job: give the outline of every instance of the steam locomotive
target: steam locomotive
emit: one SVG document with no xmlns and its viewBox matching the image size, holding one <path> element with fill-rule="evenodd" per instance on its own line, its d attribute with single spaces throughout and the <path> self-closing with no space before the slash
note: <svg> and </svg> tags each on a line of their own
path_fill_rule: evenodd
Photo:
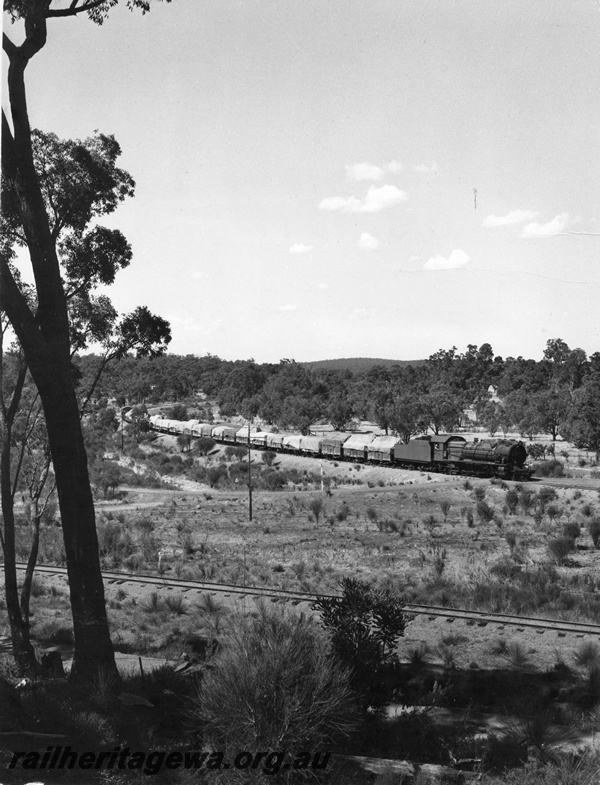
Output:
<svg viewBox="0 0 600 785">
<path fill-rule="evenodd" d="M 248 446 L 252 448 L 313 457 L 393 466 L 429 472 L 519 480 L 529 480 L 534 470 L 526 465 L 527 453 L 522 441 L 502 439 L 485 439 L 469 441 L 457 434 L 442 434 L 421 436 L 406 443 L 395 436 L 360 433 L 329 432 L 321 436 L 307 436 L 268 432 L 247 426 L 241 427 L 228 424 L 215 425 L 194 420 L 183 422 L 154 415 L 149 418 L 150 427 L 159 432 L 196 437 L 209 437 L 217 443 Z"/>
</svg>

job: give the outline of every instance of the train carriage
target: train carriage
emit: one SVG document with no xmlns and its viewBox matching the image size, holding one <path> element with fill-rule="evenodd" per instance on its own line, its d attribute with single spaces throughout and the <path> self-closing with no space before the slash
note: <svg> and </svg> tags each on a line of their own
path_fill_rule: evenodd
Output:
<svg viewBox="0 0 600 785">
<path fill-rule="evenodd" d="M 302 436 L 300 443 L 300 451 L 305 454 L 316 456 L 321 454 L 321 450 L 322 438 L 315 436 Z"/>
<path fill-rule="evenodd" d="M 364 434 L 354 434 L 349 439 L 344 442 L 342 450 L 343 457 L 348 460 L 368 461 L 368 446 L 372 443 L 375 438 L 375 434 L 369 433 Z"/>
<path fill-rule="evenodd" d="M 193 435 L 193 427 L 199 424 L 199 420 L 193 419 L 183 423 L 183 427 L 182 432 L 185 435 Z"/>
<path fill-rule="evenodd" d="M 388 436 L 377 436 L 367 447 L 368 460 L 372 462 L 391 464 L 394 458 L 394 449 L 399 440 L 397 436 L 386 435 Z"/>
<path fill-rule="evenodd" d="M 266 442 L 266 447 L 271 450 L 280 451 L 283 449 L 283 441 L 285 437 L 285 434 L 275 433 L 271 433 L 267 435 Z"/>
<path fill-rule="evenodd" d="M 229 443 L 235 443 L 235 438 L 238 428 L 226 425 L 219 425 L 214 427 L 212 433 L 212 437 L 218 440 L 223 441 Z"/>
<path fill-rule="evenodd" d="M 285 452 L 300 452 L 301 448 L 301 441 L 303 437 L 299 435 L 284 435 L 282 442 L 282 450 Z"/>
<path fill-rule="evenodd" d="M 258 430 L 250 434 L 250 443 L 252 447 L 261 449 L 265 449 L 267 446 L 267 441 L 268 437 L 272 435 L 270 432 L 262 431 Z"/>
<path fill-rule="evenodd" d="M 244 426 L 238 429 L 235 434 L 235 439 L 236 443 L 242 444 L 247 446 L 250 440 L 251 444 L 251 436 L 258 431 L 258 428 L 250 426 Z"/>
<path fill-rule="evenodd" d="M 332 432 L 323 436 L 321 442 L 321 453 L 324 457 L 341 459 L 343 446 L 346 441 L 351 437 L 352 433 L 336 432 Z"/>
<path fill-rule="evenodd" d="M 214 425 L 209 423 L 202 423 L 200 422 L 192 426 L 192 435 L 198 437 L 204 437 L 211 438 L 214 427 Z"/>
</svg>

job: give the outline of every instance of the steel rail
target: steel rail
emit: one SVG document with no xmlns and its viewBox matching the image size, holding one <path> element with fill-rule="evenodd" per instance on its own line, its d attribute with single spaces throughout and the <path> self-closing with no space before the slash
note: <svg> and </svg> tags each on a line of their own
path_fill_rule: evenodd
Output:
<svg viewBox="0 0 600 785">
<path fill-rule="evenodd" d="M 546 631 L 555 631 L 561 636 L 567 634 L 600 636 L 600 624 L 515 615 L 412 603 L 408 603 L 402 607 L 409 614 L 426 617 L 431 619 L 444 618 L 449 622 L 459 619 L 465 621 L 471 626 L 476 625 L 482 627 L 492 624 L 500 627 L 511 626 L 523 631 L 527 628 L 535 630 L 540 634 Z M 156 586 L 165 589 L 178 589 L 183 592 L 192 591 L 218 593 L 227 596 L 235 595 L 254 598 L 264 597 L 276 600 L 313 604 L 320 598 L 333 598 L 340 595 L 321 594 L 293 591 L 268 587 L 252 587 L 203 581 L 191 581 L 152 575 L 127 573 L 118 571 L 103 571 L 102 575 L 107 583 L 113 585 L 121 585 L 127 583 Z M 38 573 L 67 577 L 66 568 L 48 565 L 40 565 L 35 568 Z M 27 565 L 17 562 L 17 569 L 24 570 Z"/>
</svg>

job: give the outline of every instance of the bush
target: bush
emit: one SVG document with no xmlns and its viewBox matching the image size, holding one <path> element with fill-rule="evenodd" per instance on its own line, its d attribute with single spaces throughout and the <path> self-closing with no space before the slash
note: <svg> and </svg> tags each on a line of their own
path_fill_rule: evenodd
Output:
<svg viewBox="0 0 600 785">
<path fill-rule="evenodd" d="M 570 521 L 563 526 L 563 535 L 569 539 L 576 540 L 581 534 L 581 528 L 578 522 Z"/>
<path fill-rule="evenodd" d="M 331 635 L 333 649 L 342 662 L 352 669 L 352 681 L 363 700 L 363 709 L 384 705 L 389 698 L 389 692 L 382 677 L 385 670 L 397 664 L 397 642 L 404 632 L 408 619 L 402 608 L 402 601 L 389 591 L 375 589 L 366 582 L 346 577 L 341 583 L 343 592 L 341 597 L 319 599 L 314 607 L 320 611 L 322 624 Z"/>
<path fill-rule="evenodd" d="M 563 564 L 569 553 L 573 551 L 575 547 L 575 541 L 571 538 L 565 535 L 552 539 L 548 544 L 548 551 L 551 558 L 558 564 Z"/>
<path fill-rule="evenodd" d="M 515 489 L 511 488 L 506 493 L 505 501 L 509 511 L 512 515 L 516 514 L 517 508 L 519 501 L 519 495 Z"/>
<path fill-rule="evenodd" d="M 277 457 L 277 452 L 270 450 L 266 450 L 262 452 L 261 458 L 263 463 L 270 467 L 273 464 Z"/>
<path fill-rule="evenodd" d="M 209 437 L 204 436 L 194 439 L 192 447 L 194 451 L 200 455 L 207 455 L 211 452 L 215 445 L 215 442 Z"/>
<path fill-rule="evenodd" d="M 542 477 L 564 477 L 564 464 L 560 461 L 556 459 L 553 459 L 548 461 L 534 463 L 533 466 L 535 476 Z"/>
<path fill-rule="evenodd" d="M 348 671 L 328 654 L 327 646 L 310 621 L 302 617 L 289 617 L 268 611 L 260 605 L 258 617 L 230 635 L 227 646 L 215 658 L 213 668 L 206 674 L 190 710 L 190 719 L 199 725 L 212 746 L 233 755 L 240 750 L 299 750 L 327 748 L 351 732 L 354 726 L 353 704 Z"/>
<path fill-rule="evenodd" d="M 227 477 L 227 470 L 225 466 L 221 464 L 221 465 L 207 469 L 206 478 L 212 488 L 217 486 L 221 480 Z"/>
<path fill-rule="evenodd" d="M 595 548 L 597 549 L 600 544 L 600 517 L 594 517 L 589 521 L 588 526 L 588 530 L 593 542 Z"/>
<path fill-rule="evenodd" d="M 477 503 L 476 507 L 477 513 L 480 519 L 484 523 L 489 523 L 493 519 L 495 510 L 493 506 L 492 506 L 482 499 Z"/>
<path fill-rule="evenodd" d="M 247 447 L 243 446 L 234 446 L 228 445 L 225 450 L 225 454 L 226 458 L 231 459 L 236 459 L 240 461 L 246 457 L 248 452 Z"/>
</svg>

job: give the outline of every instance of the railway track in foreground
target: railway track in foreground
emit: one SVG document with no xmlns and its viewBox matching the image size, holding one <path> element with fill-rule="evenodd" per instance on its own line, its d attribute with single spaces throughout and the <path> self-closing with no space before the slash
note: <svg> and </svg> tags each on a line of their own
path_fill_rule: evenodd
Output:
<svg viewBox="0 0 600 785">
<path fill-rule="evenodd" d="M 470 626 L 485 627 L 489 625 L 500 631 L 509 626 L 520 632 L 533 629 L 537 634 L 556 633 L 560 638 L 570 634 L 577 637 L 600 636 L 600 624 L 534 617 L 411 603 L 404 606 L 405 612 L 430 620 L 445 619 L 448 624 L 460 619 Z M 223 584 L 205 581 L 191 581 L 144 574 L 134 574 L 115 571 L 102 571 L 105 583 L 110 586 L 121 586 L 125 584 L 133 584 L 143 587 L 153 587 L 167 591 L 206 593 L 236 599 L 248 598 L 253 599 L 265 598 L 275 602 L 288 602 L 294 605 L 304 604 L 311 606 L 320 597 L 330 598 L 336 596 L 284 590 L 270 587 L 255 587 L 232 584 Z M 66 568 L 48 565 L 40 565 L 35 569 L 38 574 L 67 578 Z M 17 570 L 25 570 L 25 564 L 17 563 Z"/>
</svg>

